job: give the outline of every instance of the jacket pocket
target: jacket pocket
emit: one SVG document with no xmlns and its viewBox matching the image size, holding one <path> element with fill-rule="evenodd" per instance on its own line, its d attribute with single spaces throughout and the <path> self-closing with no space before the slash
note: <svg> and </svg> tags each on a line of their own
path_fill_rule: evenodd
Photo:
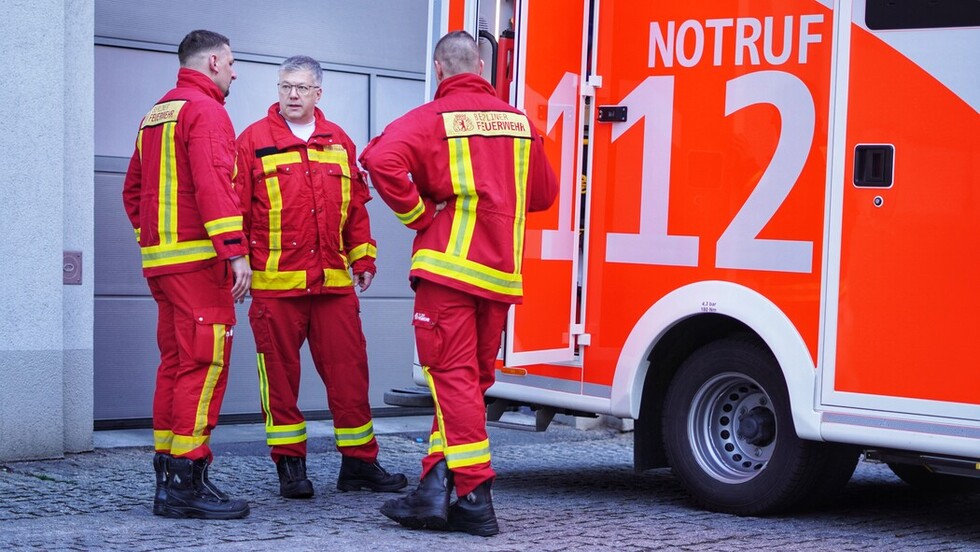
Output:
<svg viewBox="0 0 980 552">
<path fill-rule="evenodd" d="M 273 352 L 273 346 L 272 333 L 270 327 L 271 321 L 267 307 L 260 301 L 253 298 L 248 314 L 251 328 L 253 333 L 257 353 L 267 354 Z"/>
<path fill-rule="evenodd" d="M 231 169 L 235 164 L 236 159 L 235 146 L 235 141 L 233 137 L 229 137 L 225 133 L 212 130 L 209 134 L 209 139 L 213 166 L 224 169 Z"/>
</svg>

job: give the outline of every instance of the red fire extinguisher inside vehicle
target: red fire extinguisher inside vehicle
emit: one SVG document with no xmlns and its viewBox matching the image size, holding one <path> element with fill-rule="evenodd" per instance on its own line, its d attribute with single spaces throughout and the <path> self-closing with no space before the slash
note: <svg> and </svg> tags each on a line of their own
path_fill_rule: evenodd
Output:
<svg viewBox="0 0 980 552">
<path fill-rule="evenodd" d="M 498 41 L 496 71 L 494 86 L 498 97 L 505 101 L 510 102 L 510 87 L 514 77 L 513 73 L 514 67 L 514 32 L 510 30 L 506 30 L 502 32 Z"/>
</svg>

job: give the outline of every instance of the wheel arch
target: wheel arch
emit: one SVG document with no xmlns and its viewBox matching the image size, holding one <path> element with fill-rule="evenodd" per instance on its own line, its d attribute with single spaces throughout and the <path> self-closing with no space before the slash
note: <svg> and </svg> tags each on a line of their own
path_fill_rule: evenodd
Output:
<svg viewBox="0 0 980 552">
<path fill-rule="evenodd" d="M 754 290 L 734 283 L 719 281 L 706 281 L 687 285 L 671 292 L 651 306 L 635 324 L 623 345 L 617 364 L 611 395 L 611 411 L 613 415 L 637 420 L 640 425 L 659 436 L 659 411 L 669 383 L 681 362 L 694 350 L 711 341 L 737 333 L 752 333 L 773 353 L 780 367 L 789 395 L 794 426 L 801 439 L 820 440 L 818 413 L 814 409 L 816 386 L 815 364 L 802 337 L 791 321 L 775 304 Z M 648 456 L 651 448 L 661 448 L 655 443 L 639 443 L 644 438 L 637 427 L 637 467 L 661 465 L 662 455 Z"/>
</svg>

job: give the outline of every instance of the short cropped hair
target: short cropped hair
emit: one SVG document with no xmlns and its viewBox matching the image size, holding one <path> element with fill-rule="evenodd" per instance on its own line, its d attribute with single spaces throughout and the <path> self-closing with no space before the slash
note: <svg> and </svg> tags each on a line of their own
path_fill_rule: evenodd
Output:
<svg viewBox="0 0 980 552">
<path fill-rule="evenodd" d="M 480 52 L 476 41 L 467 31 L 453 31 L 442 37 L 436 45 L 434 52 L 434 59 L 440 63 L 445 76 L 451 76 L 463 73 L 480 73 Z"/>
<path fill-rule="evenodd" d="M 301 71 L 305 70 L 311 72 L 314 78 L 316 87 L 322 85 L 322 78 L 323 72 L 320 63 L 311 57 L 302 55 L 297 55 L 288 58 L 281 63 L 279 70 L 280 74 L 288 72 Z"/>
<path fill-rule="evenodd" d="M 191 59 L 201 54 L 206 54 L 221 48 L 224 44 L 230 46 L 230 42 L 228 38 L 216 32 L 205 30 L 194 30 L 187 34 L 181 42 L 178 48 L 178 57 L 181 66 L 186 66 Z"/>
</svg>

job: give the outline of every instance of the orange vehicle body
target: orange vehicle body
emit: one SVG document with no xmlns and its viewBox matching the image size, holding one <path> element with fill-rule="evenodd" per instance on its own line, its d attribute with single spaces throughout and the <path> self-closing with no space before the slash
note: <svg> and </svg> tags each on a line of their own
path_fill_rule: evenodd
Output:
<svg viewBox="0 0 980 552">
<path fill-rule="evenodd" d="M 877 450 L 886 461 L 918 463 L 933 472 L 980 476 L 980 379 L 974 342 L 980 323 L 972 308 L 980 273 L 980 80 L 980 23 L 973 8 L 917 26 L 920 12 L 893 14 L 875 0 L 632 1 L 628 0 L 446 0 L 435 3 L 433 37 L 453 28 L 502 30 L 514 26 L 516 71 L 508 100 L 526 113 L 545 139 L 548 156 L 561 180 L 561 195 L 551 210 L 529 216 L 524 267 L 525 299 L 512 310 L 495 386 L 487 394 L 507 404 L 529 404 L 546 410 L 593 413 L 636 419 L 639 468 L 665 464 L 655 449 L 667 428 L 658 421 L 671 384 L 695 350 L 720 339 L 746 336 L 771 354 L 788 398 L 787 414 L 799 439 Z M 946 458 L 954 470 L 920 461 L 925 454 Z"/>
</svg>

